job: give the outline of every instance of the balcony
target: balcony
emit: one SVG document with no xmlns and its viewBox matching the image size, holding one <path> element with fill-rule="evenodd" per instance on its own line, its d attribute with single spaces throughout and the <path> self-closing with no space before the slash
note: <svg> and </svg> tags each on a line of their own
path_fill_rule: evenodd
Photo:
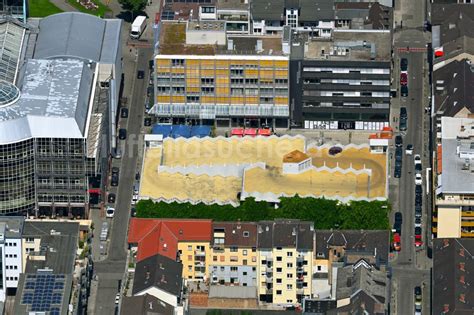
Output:
<svg viewBox="0 0 474 315">
<path fill-rule="evenodd" d="M 474 199 L 459 199 L 455 198 L 457 199 L 437 199 L 436 201 L 436 205 L 444 205 L 463 206 L 474 206 Z"/>
<path fill-rule="evenodd" d="M 205 262 L 203 261 L 195 261 L 195 264 L 193 265 L 198 266 L 203 266 L 201 267 L 205 266 Z"/>
<path fill-rule="evenodd" d="M 202 250 L 203 251 L 199 250 L 196 250 L 194 254 L 199 257 L 200 256 L 206 256 L 206 252 Z"/>
</svg>

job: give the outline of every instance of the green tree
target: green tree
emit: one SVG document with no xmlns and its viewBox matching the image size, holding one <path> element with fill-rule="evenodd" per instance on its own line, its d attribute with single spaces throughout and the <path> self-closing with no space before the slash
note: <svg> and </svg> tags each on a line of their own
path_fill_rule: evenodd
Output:
<svg viewBox="0 0 474 315">
<path fill-rule="evenodd" d="M 133 19 L 135 14 L 139 13 L 139 12 L 143 11 L 146 6 L 147 2 L 147 0 L 119 0 L 119 2 L 125 10 L 131 12 L 132 16 L 132 21 Z"/>
</svg>

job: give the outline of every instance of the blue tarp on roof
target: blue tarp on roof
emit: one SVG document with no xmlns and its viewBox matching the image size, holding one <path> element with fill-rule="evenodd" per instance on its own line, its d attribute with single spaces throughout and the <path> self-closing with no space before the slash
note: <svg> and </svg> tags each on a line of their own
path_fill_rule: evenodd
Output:
<svg viewBox="0 0 474 315">
<path fill-rule="evenodd" d="M 159 134 L 163 135 L 163 138 L 169 137 L 171 134 L 172 130 L 172 126 L 170 125 L 162 125 L 156 124 L 152 129 L 152 134 Z"/>
<path fill-rule="evenodd" d="M 211 130 L 211 126 L 205 125 L 200 125 L 196 126 L 193 126 L 191 130 L 191 136 L 193 137 L 197 137 L 202 138 L 208 136 L 210 136 Z"/>
<path fill-rule="evenodd" d="M 152 129 L 152 134 L 159 134 L 163 135 L 163 138 L 169 137 L 176 138 L 182 137 L 186 138 L 197 137 L 202 138 L 210 135 L 211 131 L 211 126 L 205 125 L 188 126 L 186 125 L 168 125 L 156 124 Z"/>
<path fill-rule="evenodd" d="M 181 125 L 173 125 L 172 128 L 171 136 L 174 138 L 184 137 L 185 138 L 190 138 L 191 136 L 191 126 Z"/>
</svg>

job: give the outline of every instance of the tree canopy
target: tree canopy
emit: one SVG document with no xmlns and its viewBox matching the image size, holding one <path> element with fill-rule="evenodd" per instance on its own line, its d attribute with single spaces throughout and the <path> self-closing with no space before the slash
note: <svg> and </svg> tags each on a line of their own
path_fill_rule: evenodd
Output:
<svg viewBox="0 0 474 315">
<path fill-rule="evenodd" d="M 368 230 L 389 229 L 389 223 L 388 216 L 390 212 L 390 205 L 385 201 L 353 201 L 346 204 L 322 198 L 303 198 L 297 196 L 286 198 L 281 198 L 280 204 L 276 207 L 264 201 L 257 202 L 254 198 L 248 198 L 237 207 L 229 205 L 207 205 L 202 203 L 194 205 L 187 203 L 169 203 L 162 202 L 156 203 L 149 200 L 142 200 L 137 205 L 137 217 L 146 218 L 177 218 L 200 219 L 211 219 L 217 221 L 252 221 L 271 220 L 280 218 L 306 220 L 314 222 L 315 229 L 363 229 Z"/>
<path fill-rule="evenodd" d="M 125 10 L 129 11 L 133 13 L 137 13 L 143 11 L 146 6 L 147 2 L 147 0 L 119 0 L 119 2 Z"/>
</svg>

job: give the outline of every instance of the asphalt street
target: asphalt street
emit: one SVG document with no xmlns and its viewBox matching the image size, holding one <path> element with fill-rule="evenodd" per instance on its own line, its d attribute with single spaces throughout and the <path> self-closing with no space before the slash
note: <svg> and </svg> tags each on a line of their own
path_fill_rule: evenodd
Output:
<svg viewBox="0 0 474 315">
<path fill-rule="evenodd" d="M 420 250 L 414 247 L 415 189 L 414 177 L 415 173 L 413 154 L 420 154 L 422 158 L 424 171 L 429 166 L 427 146 L 428 142 L 428 122 L 429 118 L 425 113 L 425 106 L 428 106 L 428 94 L 429 96 L 427 55 L 424 50 L 430 33 L 424 33 L 422 27 L 426 14 L 425 10 L 426 4 L 422 1 L 416 1 L 402 0 L 396 8 L 395 23 L 398 26 L 394 34 L 394 58 L 393 87 L 398 89 L 398 98 L 392 101 L 392 123 L 397 134 L 401 134 L 403 138 L 403 152 L 402 174 L 400 179 L 393 178 L 393 172 L 394 158 L 391 162 L 390 199 L 393 205 L 394 211 L 400 211 L 403 216 L 401 243 L 402 249 L 395 257 L 392 263 L 392 303 L 391 314 L 414 314 L 414 286 L 421 286 L 423 290 L 423 303 L 422 314 L 430 314 L 430 270 L 432 262 L 427 258 L 426 251 L 428 221 L 427 208 L 425 174 L 423 171 L 423 240 L 425 244 Z M 408 84 L 409 92 L 408 97 L 401 97 L 399 93 L 400 63 L 400 58 L 408 58 Z M 402 106 L 407 108 L 408 116 L 408 129 L 404 132 L 398 132 L 399 113 Z M 414 145 L 414 151 L 412 156 L 405 155 L 405 148 L 408 143 Z"/>
<path fill-rule="evenodd" d="M 119 289 L 119 281 L 123 279 L 126 268 L 127 255 L 126 242 L 133 186 L 137 169 L 137 159 L 140 143 L 139 139 L 143 122 L 145 97 L 149 78 L 148 63 L 152 56 L 152 49 L 138 49 L 137 54 L 137 62 L 128 68 L 124 67 L 125 79 L 126 84 L 132 84 L 132 95 L 128 102 L 129 114 L 128 119 L 121 119 L 119 126 L 127 129 L 127 140 L 117 140 L 122 149 L 122 159 L 113 159 L 113 166 L 118 166 L 120 169 L 120 179 L 117 191 L 116 208 L 112 225 L 108 253 L 108 257 L 103 261 L 95 264 L 95 273 L 99 281 L 98 289 L 96 299 L 95 314 L 115 314 L 115 297 Z M 137 79 L 137 70 L 144 70 L 146 75 L 144 79 Z"/>
</svg>

